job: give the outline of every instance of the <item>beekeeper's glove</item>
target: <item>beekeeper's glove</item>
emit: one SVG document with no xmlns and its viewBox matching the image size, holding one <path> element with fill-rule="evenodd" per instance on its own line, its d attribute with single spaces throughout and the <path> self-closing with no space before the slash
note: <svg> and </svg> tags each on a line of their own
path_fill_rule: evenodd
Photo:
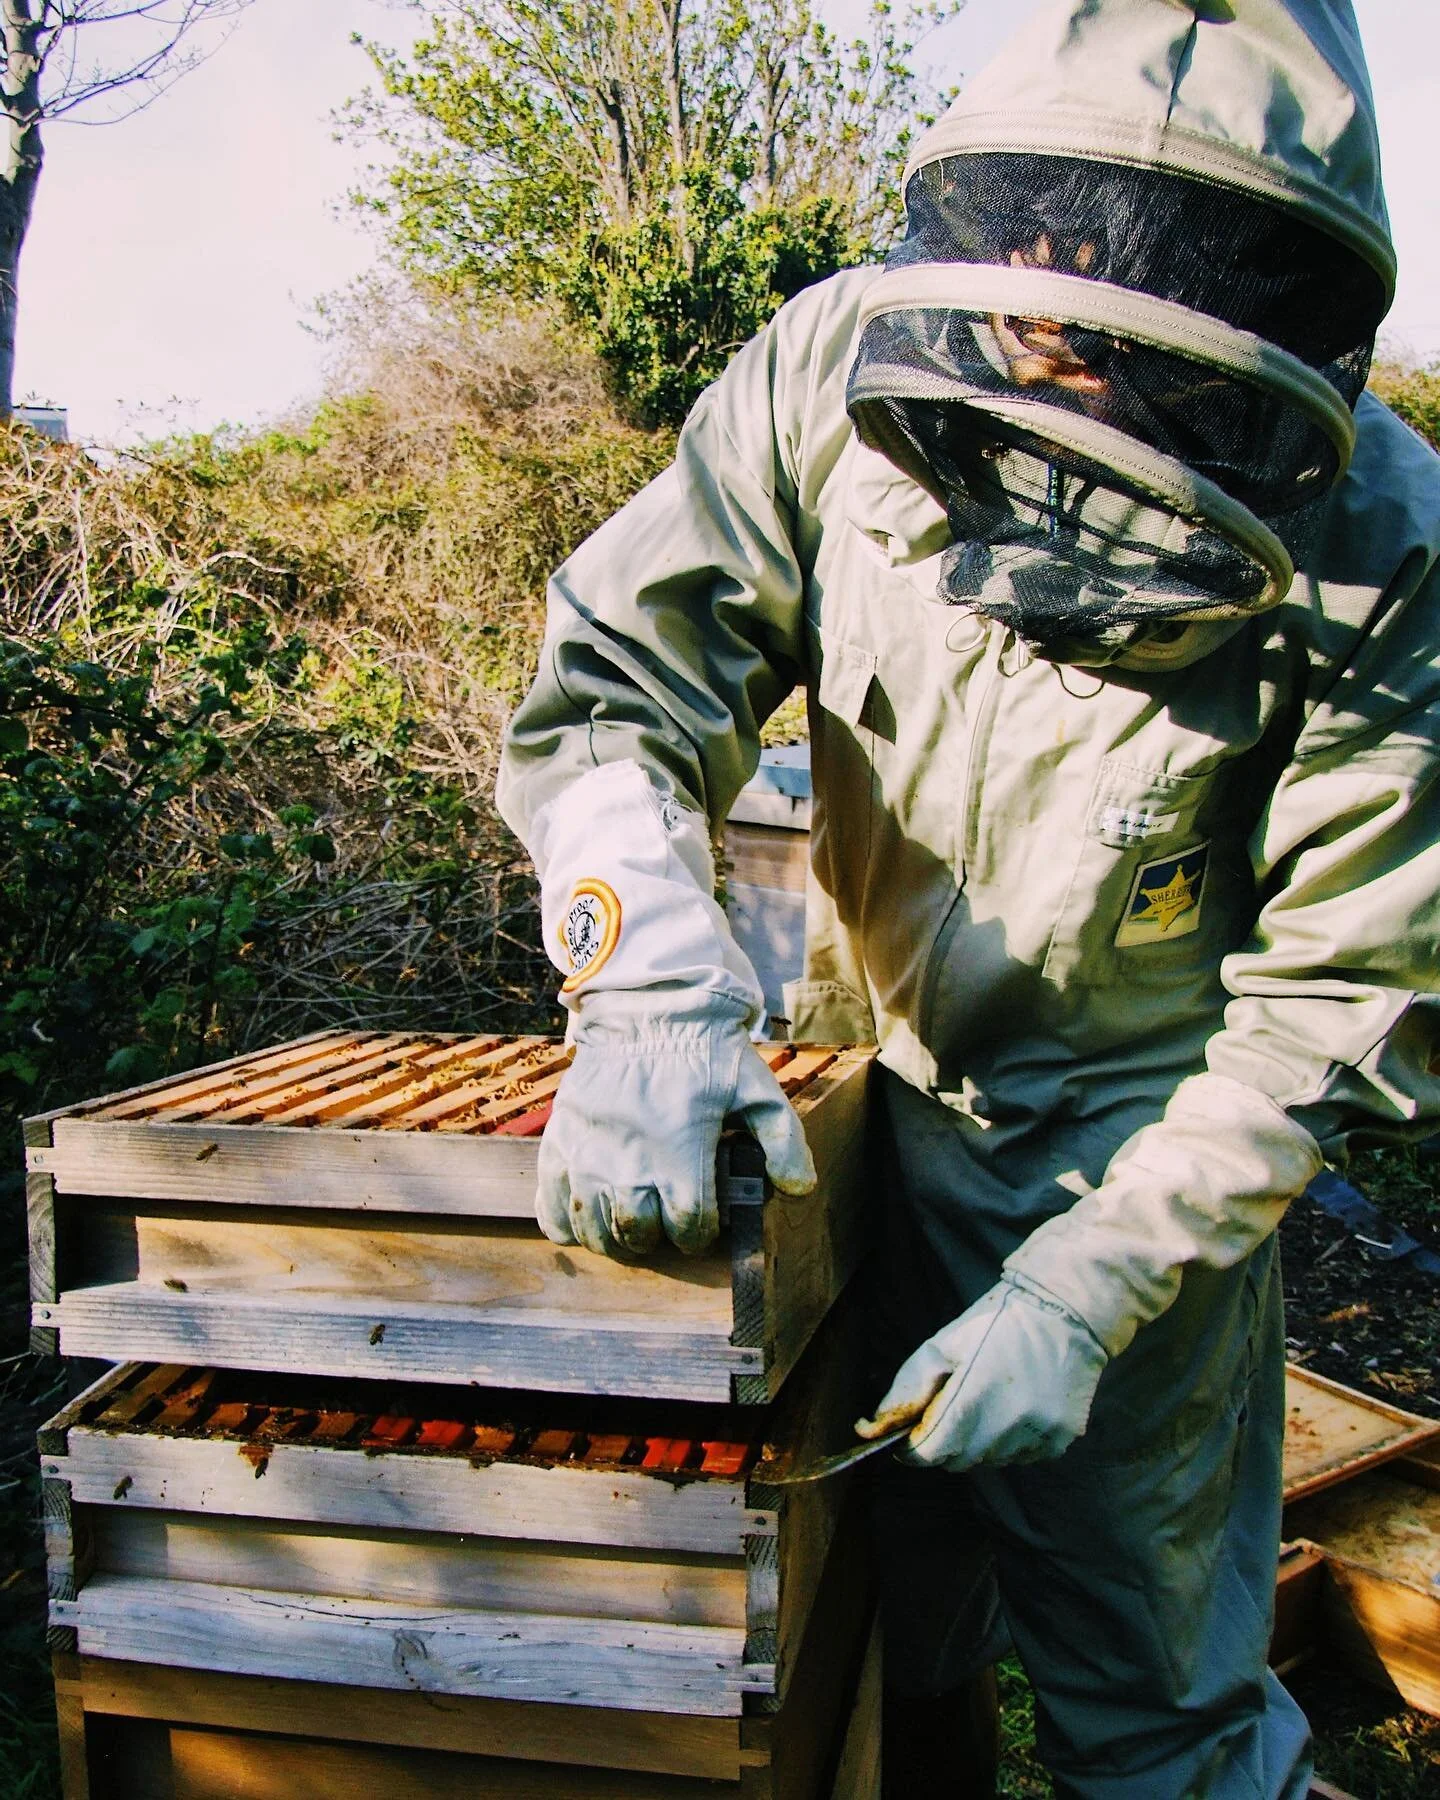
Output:
<svg viewBox="0 0 1440 1800">
<path fill-rule="evenodd" d="M 866 1437 L 914 1415 L 919 1422 L 908 1447 L 912 1459 L 956 1470 L 979 1464 L 1033 1460 L 1060 1454 L 1086 1427 L 1095 1390 L 1107 1360 L 1127 1348 L 1139 1328 L 1173 1303 L 1186 1265 L 1228 1268 L 1261 1244 L 1324 1163 L 1314 1139 L 1270 1097 L 1231 1077 L 1206 1072 L 1181 1083 L 1162 1117 L 1133 1135 L 1113 1158 L 1099 1187 L 1039 1228 L 1005 1261 L 1003 1280 L 905 1362 L 872 1420 L 856 1427 Z"/>
<path fill-rule="evenodd" d="M 871 1420 L 858 1421 L 856 1431 L 867 1439 L 908 1420 L 918 1421 L 906 1445 L 904 1461 L 958 1471 L 983 1463 L 1018 1463 L 1057 1456 L 1085 1430 L 1094 1393 L 1108 1357 L 1087 1326 L 1058 1301 L 1033 1289 L 1002 1279 L 956 1320 L 929 1339 L 903 1364 Z"/>
<path fill-rule="evenodd" d="M 560 998 L 571 1011 L 575 1060 L 561 1083 L 540 1148 L 537 1218 L 548 1237 L 608 1254 L 645 1254 L 666 1237 L 688 1252 L 704 1250 L 718 1231 L 714 1162 L 725 1117 L 739 1117 L 759 1140 L 772 1184 L 785 1193 L 802 1194 L 815 1185 L 814 1168 L 800 1122 L 749 1036 L 763 1016 L 763 994 L 713 895 L 713 862 L 705 819 L 656 790 L 638 764 L 628 761 L 599 766 L 565 789 L 537 818 L 532 838 L 542 879 L 542 917 L 547 950 L 565 975 Z"/>
</svg>

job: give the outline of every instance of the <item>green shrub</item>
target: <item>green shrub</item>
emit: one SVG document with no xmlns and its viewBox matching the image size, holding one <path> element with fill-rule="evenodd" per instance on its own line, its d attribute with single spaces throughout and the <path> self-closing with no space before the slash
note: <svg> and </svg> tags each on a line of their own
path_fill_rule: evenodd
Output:
<svg viewBox="0 0 1440 1800">
<path fill-rule="evenodd" d="M 918 37 L 959 10 L 960 0 L 897 8 L 883 0 L 868 5 L 862 35 L 847 43 L 826 26 L 812 0 L 664 0 L 653 6 L 593 7 L 557 0 L 450 0 L 405 54 L 366 44 L 379 84 L 350 103 L 342 119 L 352 136 L 385 150 L 354 199 L 407 273 L 453 296 L 560 300 L 575 335 L 599 353 L 641 416 L 677 423 L 733 352 L 803 285 L 882 253 L 899 224 L 901 176 L 915 129 L 929 120 L 931 96 L 911 67 Z"/>
<path fill-rule="evenodd" d="M 668 460 L 672 441 L 621 419 L 596 361 L 560 348 L 543 316 L 476 322 L 389 298 L 373 341 L 354 318 L 343 323 L 335 397 L 287 428 L 176 439 L 108 467 L 19 431 L 0 435 L 0 1106 L 8 1116 L 330 1023 L 438 1029 L 527 1028 L 556 1020 L 549 967 L 536 951 L 532 875 L 490 805 L 500 730 L 539 653 L 545 580 L 556 563 Z"/>
<path fill-rule="evenodd" d="M 1370 386 L 1391 409 L 1434 447 L 1440 450 L 1440 363 L 1425 365 L 1390 360 L 1377 362 L 1372 371 Z"/>
</svg>

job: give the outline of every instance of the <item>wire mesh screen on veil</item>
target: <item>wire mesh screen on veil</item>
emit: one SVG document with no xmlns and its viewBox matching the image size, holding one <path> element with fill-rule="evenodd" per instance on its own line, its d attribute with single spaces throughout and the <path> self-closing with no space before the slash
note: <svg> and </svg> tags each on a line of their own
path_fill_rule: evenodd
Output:
<svg viewBox="0 0 1440 1800">
<path fill-rule="evenodd" d="M 1171 301 L 1267 339 L 1316 368 L 1352 406 L 1364 386 L 1373 342 L 1386 305 L 1384 283 L 1370 265 L 1320 229 L 1258 198 L 1161 170 L 1056 156 L 993 153 L 945 158 L 917 169 L 906 190 L 907 231 L 887 259 L 887 269 L 934 262 L 1012 263 L 1037 259 L 1040 242 L 1047 239 L 1046 265 Z"/>
<path fill-rule="evenodd" d="M 1296 553 L 1340 470 L 1339 452 L 1314 415 L 1272 385 L 1174 348 L 1092 326 L 988 312 L 964 303 L 964 277 L 955 281 L 956 304 L 889 307 L 864 326 L 847 398 L 860 435 L 927 485 L 949 508 L 954 539 L 940 596 L 963 604 L 1005 570 L 1031 619 L 1051 605 L 1065 629 L 1168 613 L 1234 615 L 1264 604 L 1265 572 L 1198 516 L 1177 521 L 1141 486 L 1055 437 L 1043 422 L 1065 413 L 1107 427 L 1193 471 L 1249 511 Z M 970 153 L 924 165 L 907 187 L 907 235 L 887 259 L 887 272 L 961 263 L 1044 271 L 1144 294 L 1276 345 L 1312 368 L 1351 407 L 1362 390 L 1385 293 L 1380 277 L 1352 251 L 1305 221 L 1242 193 L 1153 169 L 1050 156 Z M 1033 429 L 1016 415 L 1034 411 Z"/>
</svg>

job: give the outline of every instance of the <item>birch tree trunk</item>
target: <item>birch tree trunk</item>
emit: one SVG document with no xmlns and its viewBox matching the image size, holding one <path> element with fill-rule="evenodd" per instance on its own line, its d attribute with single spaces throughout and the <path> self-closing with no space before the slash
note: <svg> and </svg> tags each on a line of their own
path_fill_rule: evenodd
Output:
<svg viewBox="0 0 1440 1800">
<path fill-rule="evenodd" d="M 681 0 L 659 0 L 658 11 L 663 51 L 663 66 L 671 149 L 672 180 L 670 202 L 678 249 L 687 274 L 694 275 L 695 248 L 690 235 L 684 178 L 689 160 L 682 55 Z"/>
<path fill-rule="evenodd" d="M 31 0 L 0 0 L 0 27 L 3 31 L 3 61 L 0 65 L 0 105 L 3 109 L 3 144 L 0 148 L 0 418 L 9 418 L 12 409 L 16 326 L 18 310 L 18 266 L 42 166 L 39 81 L 41 64 L 37 49 L 38 24 L 32 13 Z"/>
</svg>

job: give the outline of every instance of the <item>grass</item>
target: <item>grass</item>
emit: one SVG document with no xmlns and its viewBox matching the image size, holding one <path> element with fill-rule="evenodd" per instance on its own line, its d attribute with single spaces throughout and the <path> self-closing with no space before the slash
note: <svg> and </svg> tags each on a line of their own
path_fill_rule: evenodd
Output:
<svg viewBox="0 0 1440 1800">
<path fill-rule="evenodd" d="M 1361 1152 L 1353 1156 L 1346 1174 L 1375 1203 L 1391 1222 L 1440 1247 L 1440 1156 L 1409 1147 Z"/>
</svg>

